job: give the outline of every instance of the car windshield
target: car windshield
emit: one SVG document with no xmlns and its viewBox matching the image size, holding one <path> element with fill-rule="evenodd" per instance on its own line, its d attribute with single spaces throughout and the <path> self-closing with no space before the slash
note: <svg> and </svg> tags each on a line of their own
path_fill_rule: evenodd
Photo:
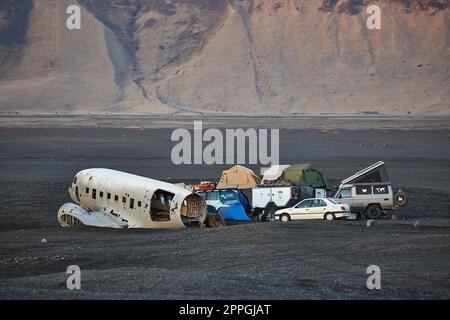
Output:
<svg viewBox="0 0 450 320">
<path fill-rule="evenodd" d="M 336 199 L 333 198 L 329 198 L 331 199 L 327 199 L 334 204 L 341 204 L 341 202 Z"/>
</svg>

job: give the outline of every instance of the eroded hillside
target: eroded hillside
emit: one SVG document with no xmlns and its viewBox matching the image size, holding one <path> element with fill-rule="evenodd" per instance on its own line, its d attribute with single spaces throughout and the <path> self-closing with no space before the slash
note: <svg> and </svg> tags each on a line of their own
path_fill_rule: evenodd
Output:
<svg viewBox="0 0 450 320">
<path fill-rule="evenodd" d="M 117 0 L 105 1 L 83 0 L 33 0 L 20 1 L 5 0 L 0 3 L 0 112 L 59 112 L 82 113 L 126 112 L 167 113 L 180 112 L 278 114 L 351 114 L 365 112 L 387 114 L 448 114 L 450 110 L 450 15 L 449 0 L 391 0 L 377 1 L 355 0 L 261 0 L 231 1 L 193 0 Z M 75 3 L 82 8 L 82 29 L 75 31 L 66 29 L 66 7 Z M 381 9 L 382 30 L 369 30 L 366 26 L 367 15 L 366 6 L 376 3 Z"/>
</svg>

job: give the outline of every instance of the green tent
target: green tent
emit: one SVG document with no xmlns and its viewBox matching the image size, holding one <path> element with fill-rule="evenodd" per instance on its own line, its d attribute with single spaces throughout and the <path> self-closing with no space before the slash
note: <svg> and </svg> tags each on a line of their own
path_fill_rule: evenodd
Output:
<svg viewBox="0 0 450 320">
<path fill-rule="evenodd" d="M 314 188 L 324 188 L 328 190 L 330 189 L 328 185 L 326 180 L 318 170 L 312 168 L 310 164 L 294 164 L 288 168 L 283 171 L 281 179 L 300 186 L 305 185 L 310 186 Z"/>
</svg>

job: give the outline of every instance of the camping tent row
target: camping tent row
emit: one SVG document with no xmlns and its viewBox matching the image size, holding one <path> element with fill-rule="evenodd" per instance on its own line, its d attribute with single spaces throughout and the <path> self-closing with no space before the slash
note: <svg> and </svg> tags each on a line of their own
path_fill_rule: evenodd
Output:
<svg viewBox="0 0 450 320">
<path fill-rule="evenodd" d="M 227 170 L 224 170 L 217 186 L 217 189 L 249 189 L 258 186 L 261 182 L 271 184 L 281 182 L 286 182 L 300 186 L 310 186 L 314 188 L 320 188 L 329 189 L 328 183 L 321 173 L 317 169 L 312 168 L 310 164 L 295 164 L 293 165 L 275 165 L 266 170 L 262 179 L 251 170 L 243 166 L 237 165 Z"/>
</svg>

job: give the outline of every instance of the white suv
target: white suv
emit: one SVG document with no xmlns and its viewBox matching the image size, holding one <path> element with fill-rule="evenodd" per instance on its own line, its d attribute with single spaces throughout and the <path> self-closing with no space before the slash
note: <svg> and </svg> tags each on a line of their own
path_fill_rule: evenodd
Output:
<svg viewBox="0 0 450 320">
<path fill-rule="evenodd" d="M 363 214 L 369 219 L 375 219 L 380 217 L 382 213 L 385 213 L 396 208 L 405 206 L 407 204 L 408 200 L 407 194 L 401 190 L 394 191 L 389 183 L 360 183 L 358 184 L 344 184 L 340 186 L 335 195 L 335 198 L 339 199 L 340 202 L 350 205 L 352 212 Z"/>
</svg>

